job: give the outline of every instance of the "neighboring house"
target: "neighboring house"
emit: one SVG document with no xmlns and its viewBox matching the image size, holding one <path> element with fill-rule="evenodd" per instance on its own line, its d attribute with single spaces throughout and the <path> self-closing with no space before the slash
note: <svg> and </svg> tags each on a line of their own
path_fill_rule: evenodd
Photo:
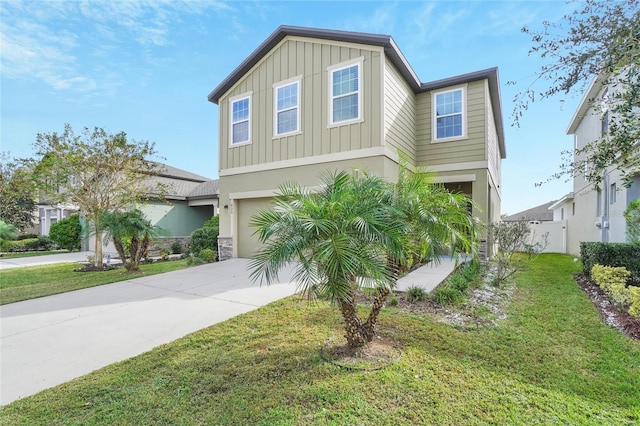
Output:
<svg viewBox="0 0 640 426">
<path fill-rule="evenodd" d="M 615 167 L 609 167 L 604 174 L 601 186 L 598 190 L 585 177 L 586 168 L 582 173 L 576 173 L 573 179 L 573 191 L 550 206 L 555 220 L 567 220 L 567 228 L 568 253 L 579 255 L 581 241 L 626 242 L 626 224 L 623 214 L 630 202 L 640 197 L 640 174 L 632 178 L 630 187 L 625 187 L 619 170 Z M 607 132 L 610 118 L 606 104 L 608 100 L 609 87 L 603 87 L 601 79 L 594 79 L 572 119 L 566 133 L 574 135 L 574 149 L 584 148 L 587 144 L 598 139 Z M 591 106 L 594 99 L 602 101 L 603 108 L 596 110 Z"/>
<path fill-rule="evenodd" d="M 410 166 L 424 166 L 437 174 L 437 179 L 451 189 L 469 195 L 479 207 L 472 212 L 485 223 L 499 219 L 501 196 L 501 160 L 506 157 L 498 73 L 497 67 L 427 83 L 420 82 L 391 36 L 298 27 L 281 26 L 272 34 L 208 95 L 208 100 L 219 105 L 220 228 L 219 251 L 221 258 L 252 256 L 259 245 L 249 221 L 256 212 L 270 208 L 271 199 L 281 184 L 291 181 L 310 188 L 318 185 L 320 173 L 327 170 L 365 169 L 391 180 L 397 179 L 400 152 L 404 153 Z"/>
<path fill-rule="evenodd" d="M 524 220 L 533 223 L 537 223 L 549 221 L 553 221 L 553 213 L 549 209 L 550 206 L 556 202 L 552 201 L 547 203 L 531 208 L 515 214 L 503 217 L 502 220 L 507 222 L 514 221 L 520 221 Z"/>
<path fill-rule="evenodd" d="M 218 180 L 214 180 L 186 171 L 160 163 L 156 163 L 154 174 L 141 177 L 146 180 L 150 189 L 149 198 L 146 202 L 138 206 L 152 224 L 160 227 L 163 231 L 161 240 L 163 240 L 162 247 L 171 245 L 173 241 L 178 241 L 185 245 L 190 235 L 194 230 L 203 226 L 204 222 L 218 213 Z M 52 223 L 77 211 L 74 206 L 47 206 L 43 205 L 39 207 L 41 214 L 41 229 L 46 236 Z M 94 246 L 94 236 L 89 236 L 84 242 L 84 247 L 90 251 Z M 158 181 L 166 192 L 162 195 L 152 192 L 151 187 L 155 192 L 158 187 Z M 115 253 L 115 248 L 108 244 L 104 252 Z"/>
</svg>

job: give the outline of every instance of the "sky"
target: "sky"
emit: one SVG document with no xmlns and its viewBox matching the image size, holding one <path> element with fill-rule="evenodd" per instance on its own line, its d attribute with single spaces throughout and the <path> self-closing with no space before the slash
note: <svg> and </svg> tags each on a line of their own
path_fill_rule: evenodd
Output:
<svg viewBox="0 0 640 426">
<path fill-rule="evenodd" d="M 358 2 L 264 1 L 257 2 L 187 1 L 22 1 L 0 0 L 0 149 L 14 157 L 34 157 L 33 144 L 38 133 L 62 132 L 66 122 L 78 133 L 85 127 L 100 127 L 112 133 L 124 131 L 130 139 L 151 141 L 166 164 L 211 178 L 218 178 L 218 106 L 207 101 L 207 95 L 281 24 L 391 35 L 422 83 L 498 66 L 499 70 L 507 156 L 502 165 L 502 214 L 513 214 L 559 198 L 571 191 L 571 184 L 561 179 L 536 187 L 560 168 L 561 151 L 572 148 L 573 138 L 565 132 L 583 94 L 535 102 L 524 114 L 519 127 L 512 126 L 513 97 L 533 84 L 542 59 L 529 53 L 532 41 L 520 28 L 540 28 L 543 21 L 558 22 L 576 6 L 560 1 L 434 1 Z"/>
</svg>

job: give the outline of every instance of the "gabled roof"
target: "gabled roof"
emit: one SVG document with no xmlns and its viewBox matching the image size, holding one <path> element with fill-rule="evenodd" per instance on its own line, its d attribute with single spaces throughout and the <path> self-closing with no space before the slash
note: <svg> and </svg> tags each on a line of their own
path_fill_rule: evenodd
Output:
<svg viewBox="0 0 640 426">
<path fill-rule="evenodd" d="M 598 76 L 593 79 L 583 97 L 576 111 L 573 116 L 569 125 L 566 131 L 566 135 L 574 134 L 584 117 L 585 117 L 591 106 L 591 100 L 594 99 L 603 88 L 603 83 L 606 79 L 602 76 Z"/>
<path fill-rule="evenodd" d="M 511 221 L 553 221 L 553 212 L 549 209 L 556 201 L 552 201 L 547 203 L 546 203 L 506 217 L 502 218 L 502 221 L 510 222 Z"/>
<path fill-rule="evenodd" d="M 218 180 L 214 180 L 180 169 L 158 162 L 153 162 L 153 174 L 149 174 L 145 179 L 148 190 L 150 196 L 156 196 L 158 183 L 166 192 L 163 198 L 177 200 L 182 200 L 208 198 L 217 198 L 219 194 L 218 184 Z"/>
<path fill-rule="evenodd" d="M 399 71 L 407 83 L 416 94 L 445 87 L 484 79 L 488 80 L 501 154 L 501 158 L 506 158 L 506 150 L 504 138 L 504 126 L 502 118 L 501 101 L 498 72 L 496 67 L 422 84 L 391 36 L 387 35 L 312 28 L 281 25 L 228 76 L 208 95 L 208 100 L 213 103 L 218 104 L 220 98 L 229 90 L 265 56 L 287 36 L 294 36 L 353 43 L 383 47 L 386 55 Z"/>
</svg>

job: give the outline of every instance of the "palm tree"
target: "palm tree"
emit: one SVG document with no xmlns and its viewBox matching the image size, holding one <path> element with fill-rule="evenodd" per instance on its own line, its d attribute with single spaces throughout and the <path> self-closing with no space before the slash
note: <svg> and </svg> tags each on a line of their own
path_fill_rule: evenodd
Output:
<svg viewBox="0 0 640 426">
<path fill-rule="evenodd" d="M 432 175 L 423 170 L 409 171 L 405 165 L 401 163 L 398 180 L 394 187 L 394 203 L 410 230 L 404 235 L 403 244 L 405 252 L 401 259 L 403 263 L 393 265 L 401 276 L 408 272 L 412 266 L 430 261 L 439 261 L 440 257 L 449 251 L 455 258 L 462 252 L 475 257 L 476 253 L 479 226 L 477 219 L 472 216 L 470 210 L 475 205 L 466 195 L 449 192 L 442 184 L 435 183 Z"/>
<path fill-rule="evenodd" d="M 103 224 L 107 232 L 107 238 L 111 237 L 125 268 L 130 272 L 138 272 L 141 260 L 148 251 L 149 246 L 152 240 L 160 231 L 158 227 L 151 225 L 151 222 L 145 218 L 144 214 L 138 209 L 124 212 L 112 212 L 102 217 Z"/>
<path fill-rule="evenodd" d="M 363 287 L 373 288 L 377 299 L 384 300 L 392 289 L 395 281 L 395 274 L 388 266 L 390 258 L 397 263 L 402 255 L 401 236 L 406 229 L 404 221 L 394 220 L 400 215 L 393 204 L 393 192 L 390 185 L 381 178 L 358 172 L 351 174 L 341 172 L 323 174 L 321 189 L 314 193 L 295 184 L 287 184 L 280 187 L 280 194 L 274 200 L 272 210 L 261 212 L 252 219 L 251 225 L 256 227 L 262 247 L 250 264 L 253 280 L 264 279 L 269 284 L 276 279 L 278 271 L 288 263 L 296 261 L 294 278 L 299 284 L 303 294 L 325 296 L 340 308 L 345 325 L 345 336 L 350 347 L 360 347 L 373 340 L 378 314 L 382 305 L 373 307 L 365 322 L 358 316 L 356 299 L 357 291 Z"/>
</svg>

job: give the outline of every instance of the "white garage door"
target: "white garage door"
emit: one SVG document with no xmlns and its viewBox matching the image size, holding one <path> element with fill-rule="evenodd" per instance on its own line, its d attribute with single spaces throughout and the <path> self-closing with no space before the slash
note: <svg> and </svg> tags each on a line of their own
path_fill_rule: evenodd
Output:
<svg viewBox="0 0 640 426">
<path fill-rule="evenodd" d="M 257 198 L 255 199 L 247 199 L 239 200 L 237 204 L 237 216 L 238 224 L 237 231 L 238 257 L 243 258 L 251 258 L 256 251 L 260 248 L 257 235 L 254 236 L 255 228 L 250 226 L 251 218 L 260 211 L 269 210 L 271 198 Z"/>
</svg>

